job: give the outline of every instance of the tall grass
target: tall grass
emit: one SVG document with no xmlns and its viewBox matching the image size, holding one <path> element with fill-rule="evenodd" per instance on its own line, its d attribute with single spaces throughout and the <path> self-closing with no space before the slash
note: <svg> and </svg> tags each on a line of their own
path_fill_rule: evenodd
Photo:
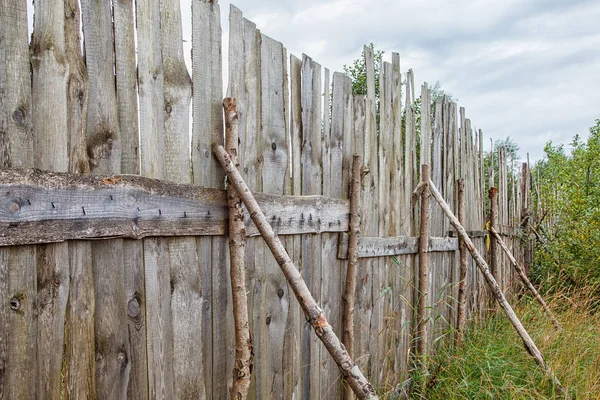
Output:
<svg viewBox="0 0 600 400">
<path fill-rule="evenodd" d="M 474 324 L 468 332 L 464 346 L 459 349 L 450 347 L 440 349 L 433 362 L 436 367 L 427 391 L 414 398 L 439 399 L 548 399 L 560 398 L 555 389 L 525 350 L 520 339 L 503 313 L 499 311 L 496 315 Z M 595 305 L 594 288 L 573 293 L 555 291 L 547 300 L 565 329 L 560 332 L 556 331 L 535 300 L 524 296 L 515 306 L 515 311 L 540 349 L 546 360 L 574 399 L 600 399 L 600 315 Z"/>
</svg>

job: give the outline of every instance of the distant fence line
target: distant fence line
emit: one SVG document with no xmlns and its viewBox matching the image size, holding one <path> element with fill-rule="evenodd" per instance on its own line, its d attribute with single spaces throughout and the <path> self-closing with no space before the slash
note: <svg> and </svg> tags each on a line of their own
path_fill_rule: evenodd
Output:
<svg viewBox="0 0 600 400">
<path fill-rule="evenodd" d="M 21 0 L 0 3 L 0 189 L 0 299 L 0 398 L 228 398 L 235 351 L 228 266 L 227 219 L 224 172 L 211 152 L 211 145 L 223 141 L 220 8 L 216 1 L 192 1 L 192 76 L 188 72 L 183 58 L 180 1 L 81 2 L 81 17 L 77 0 L 56 3 L 36 2 L 34 32 L 28 44 L 26 2 Z M 228 96 L 237 98 L 240 134 L 240 170 L 285 246 L 336 333 L 342 331 L 342 295 L 345 286 L 350 177 L 353 154 L 361 155 L 369 172 L 363 179 L 361 229 L 356 297 L 354 358 L 375 386 L 390 389 L 408 377 L 417 286 L 416 259 L 420 209 L 410 200 L 419 180 L 420 162 L 430 164 L 432 181 L 455 211 L 458 179 L 465 181 L 466 216 L 463 222 L 479 251 L 486 254 L 487 188 L 484 170 L 482 131 L 474 131 L 464 109 L 442 97 L 431 104 L 427 83 L 421 87 L 421 136 L 417 137 L 414 76 L 409 69 L 404 94 L 398 53 L 381 65 L 379 111 L 377 119 L 373 51 L 364 47 L 368 94 L 353 95 L 351 78 L 339 72 L 332 73 L 308 56 L 289 56 L 282 44 L 265 35 L 234 6 L 230 10 Z M 251 398 L 341 398 L 340 372 L 307 323 L 275 260 L 247 217 L 246 261 L 249 311 L 255 358 Z M 431 205 L 429 294 L 431 343 L 456 328 L 459 271 L 458 242 L 440 208 Z M 500 153 L 498 229 L 518 255 L 521 251 L 515 232 L 527 211 L 527 185 L 509 184 L 506 153 Z M 489 301 L 483 278 L 469 257 L 466 304 L 469 314 L 484 313 Z M 502 288 L 509 289 L 514 277 L 507 257 L 498 255 L 498 277 Z M 193 116 L 190 156 L 190 105 Z M 82 25 L 85 56 L 80 51 Z"/>
</svg>

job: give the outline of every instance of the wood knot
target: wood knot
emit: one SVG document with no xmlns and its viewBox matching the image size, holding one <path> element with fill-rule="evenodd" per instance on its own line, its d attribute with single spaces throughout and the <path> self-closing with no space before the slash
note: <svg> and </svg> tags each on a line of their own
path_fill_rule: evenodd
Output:
<svg viewBox="0 0 600 400">
<path fill-rule="evenodd" d="M 130 299 L 127 305 L 127 310 L 128 316 L 132 318 L 136 318 L 139 315 L 140 311 L 140 305 L 138 299 L 134 297 L 134 298 Z"/>
<path fill-rule="evenodd" d="M 24 109 L 20 107 L 16 109 L 15 109 L 12 115 L 13 119 L 17 125 L 17 126 L 22 127 L 26 126 L 25 125 L 25 119 L 26 113 Z"/>
</svg>

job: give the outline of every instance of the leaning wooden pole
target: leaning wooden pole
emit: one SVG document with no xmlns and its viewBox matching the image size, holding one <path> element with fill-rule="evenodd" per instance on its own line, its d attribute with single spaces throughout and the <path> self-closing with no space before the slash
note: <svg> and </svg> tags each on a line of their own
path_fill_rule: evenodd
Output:
<svg viewBox="0 0 600 400">
<path fill-rule="evenodd" d="M 362 174 L 362 157 L 358 155 L 354 155 L 352 169 L 350 207 L 348 262 L 344 294 L 343 295 L 343 326 L 342 341 L 350 357 L 353 357 L 354 331 L 354 315 L 356 284 L 356 274 L 358 262 L 358 249 L 360 234 L 360 201 Z M 348 382 L 345 382 L 344 397 L 346 400 L 350 400 L 354 398 L 353 393 Z"/>
<path fill-rule="evenodd" d="M 212 149 L 228 175 L 228 183 L 234 186 L 246 207 L 252 219 L 274 256 L 293 292 L 300 304 L 308 320 L 313 327 L 317 336 L 322 342 L 339 367 L 343 377 L 350 385 L 358 399 L 379 399 L 373 387 L 367 380 L 360 369 L 352 359 L 326 319 L 323 310 L 319 307 L 298 270 L 293 263 L 280 240 L 271 227 L 253 195 L 236 168 L 223 146 L 219 145 Z"/>
<path fill-rule="evenodd" d="M 464 240 L 465 244 L 485 278 L 492 292 L 499 304 L 505 312 L 511 323 L 521 338 L 527 352 L 533 357 L 536 362 L 548 375 L 555 386 L 568 398 L 568 394 L 550 367 L 545 362 L 541 353 L 516 315 L 490 271 L 488 265 L 478 252 L 463 226 L 460 223 L 431 180 L 429 184 L 431 192 L 448 218 L 460 237 Z"/>
<path fill-rule="evenodd" d="M 526 287 L 533 295 L 542 307 L 548 316 L 551 320 L 554 326 L 558 330 L 562 330 L 562 327 L 555 317 L 545 301 L 538 292 L 528 278 L 523 268 L 519 264 L 512 253 L 501 238 L 497 230 L 492 227 L 489 230 L 508 257 L 521 279 L 523 283 Z"/>
<path fill-rule="evenodd" d="M 227 189 L 227 197 L 229 212 L 229 238 L 230 260 L 230 271 L 232 291 L 232 302 L 236 348 L 233 375 L 233 384 L 231 390 L 231 399 L 242 400 L 247 399 L 251 376 L 253 360 L 252 341 L 250 336 L 245 278 L 245 252 L 246 236 L 242 204 L 240 197 L 234 188 L 230 184 Z M 223 103 L 226 129 L 226 135 L 225 140 L 227 151 L 231 159 L 232 164 L 237 168 L 238 164 L 238 117 L 235 98 L 225 98 Z"/>
<path fill-rule="evenodd" d="M 455 339 L 455 345 L 460 346 L 464 340 L 464 330 L 466 323 L 466 291 L 467 269 L 467 251 L 463 237 L 459 237 L 460 274 L 459 278 L 458 293 L 457 329 Z M 458 221 L 462 224 L 464 220 L 464 211 L 465 207 L 464 194 L 464 180 L 458 178 L 457 184 Z"/>
<path fill-rule="evenodd" d="M 428 185 L 430 178 L 430 171 L 428 165 L 424 164 L 421 167 L 421 181 L 424 187 L 420 194 L 421 202 L 420 229 L 418 247 L 418 254 L 419 258 L 418 271 L 419 276 L 418 283 L 417 322 L 415 335 L 416 343 L 416 354 L 420 363 L 419 367 L 422 373 L 426 374 L 427 370 L 427 366 L 425 361 L 428 345 L 428 338 L 427 329 L 428 315 L 429 277 L 429 255 L 428 251 L 429 237 L 430 213 L 430 191 Z"/>
</svg>

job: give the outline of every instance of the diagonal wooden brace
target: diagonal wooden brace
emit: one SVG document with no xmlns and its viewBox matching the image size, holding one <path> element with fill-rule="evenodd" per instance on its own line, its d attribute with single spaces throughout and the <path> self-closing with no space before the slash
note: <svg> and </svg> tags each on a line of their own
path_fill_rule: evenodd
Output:
<svg viewBox="0 0 600 400">
<path fill-rule="evenodd" d="M 258 229 L 274 256 L 284 275 L 301 306 L 308 320 L 314 328 L 315 332 L 337 364 L 344 378 L 350 385 L 358 399 L 379 399 L 373 387 L 367 380 L 360 369 L 352 359 L 328 322 L 321 308 L 319 307 L 298 270 L 287 253 L 283 245 L 268 222 L 254 197 L 223 146 L 219 145 L 213 148 L 213 151 L 227 173 L 228 177 L 228 183 L 234 186 Z"/>
</svg>

